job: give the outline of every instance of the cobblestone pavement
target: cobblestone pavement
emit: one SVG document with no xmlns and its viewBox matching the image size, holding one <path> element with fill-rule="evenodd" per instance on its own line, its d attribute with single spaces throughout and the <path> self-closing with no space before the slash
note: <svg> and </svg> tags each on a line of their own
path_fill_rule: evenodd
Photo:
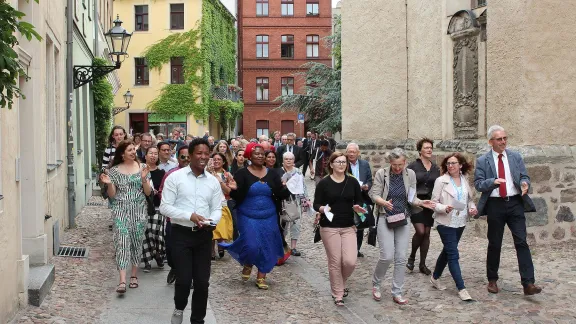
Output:
<svg viewBox="0 0 576 324">
<path fill-rule="evenodd" d="M 302 235 L 298 245 L 304 256 L 290 258 L 284 266 L 278 267 L 269 275 L 270 291 L 261 291 L 254 286 L 254 277 L 246 283 L 240 279 L 241 267 L 227 255 L 213 263 L 210 292 L 210 302 L 218 323 L 417 323 L 421 322 L 444 323 L 468 322 L 479 323 L 576 323 L 576 241 L 549 247 L 532 247 L 537 283 L 545 289 L 541 295 L 525 298 L 521 288 L 515 251 L 509 238 L 503 247 L 499 285 L 503 290 L 495 296 L 486 292 L 485 263 L 487 239 L 472 236 L 472 223 L 464 233 L 460 246 L 462 272 L 468 290 L 476 302 L 468 303 L 460 302 L 448 269 L 441 279 L 448 289 L 440 292 L 433 289 L 425 275 L 416 272 L 407 274 L 404 291 L 411 304 L 403 306 L 395 305 L 389 296 L 391 270 L 383 282 L 381 303 L 371 299 L 371 275 L 378 258 L 378 249 L 365 244 L 361 249 L 367 257 L 358 259 L 357 268 L 347 284 L 351 291 L 344 308 L 335 308 L 330 295 L 326 257 L 321 243 L 313 244 L 312 218 L 303 219 Z M 100 313 L 114 292 L 112 284 L 115 274 L 110 233 L 107 228 L 109 214 L 104 206 L 86 208 L 78 219 L 79 228 L 65 232 L 65 242 L 88 245 L 91 249 L 89 260 L 56 258 L 56 280 L 52 293 L 39 308 L 29 307 L 15 323 L 96 323 Z M 441 246 L 437 232 L 433 231 L 430 251 L 427 262 L 429 267 L 433 267 Z M 313 188 L 311 181 L 307 188 Z"/>
</svg>

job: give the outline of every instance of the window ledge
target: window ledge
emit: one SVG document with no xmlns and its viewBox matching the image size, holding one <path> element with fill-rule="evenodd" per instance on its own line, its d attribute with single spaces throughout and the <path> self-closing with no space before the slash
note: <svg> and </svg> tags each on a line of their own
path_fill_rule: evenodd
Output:
<svg viewBox="0 0 576 324">
<path fill-rule="evenodd" d="M 150 87 L 150 84 L 135 84 L 132 86 L 137 87 Z"/>
<path fill-rule="evenodd" d="M 55 164 L 47 164 L 47 171 L 50 171 L 48 172 L 55 170 L 63 164 L 63 160 L 57 160 Z"/>
<path fill-rule="evenodd" d="M 294 60 L 294 57 L 281 57 L 281 59 L 286 60 Z"/>
<path fill-rule="evenodd" d="M 0 200 L 2 200 L 4 198 L 3 195 L 0 195 Z"/>
</svg>

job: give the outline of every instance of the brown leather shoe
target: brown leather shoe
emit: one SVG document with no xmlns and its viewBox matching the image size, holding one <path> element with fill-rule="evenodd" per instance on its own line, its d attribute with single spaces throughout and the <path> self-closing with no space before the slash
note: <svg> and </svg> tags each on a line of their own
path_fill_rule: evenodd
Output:
<svg viewBox="0 0 576 324">
<path fill-rule="evenodd" d="M 498 289 L 497 282 L 495 281 L 489 281 L 487 288 L 488 292 L 495 294 L 497 294 L 499 291 L 499 287 Z"/>
<path fill-rule="evenodd" d="M 533 284 L 529 284 L 525 286 L 524 287 L 524 294 L 527 295 L 533 295 L 541 293 L 542 289 L 542 288 L 537 286 Z"/>
</svg>

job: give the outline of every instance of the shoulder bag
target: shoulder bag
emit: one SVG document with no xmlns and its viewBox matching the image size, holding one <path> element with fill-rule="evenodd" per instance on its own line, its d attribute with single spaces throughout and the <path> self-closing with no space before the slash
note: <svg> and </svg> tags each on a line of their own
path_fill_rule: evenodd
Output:
<svg viewBox="0 0 576 324">
<path fill-rule="evenodd" d="M 379 220 L 379 216 L 376 216 L 376 225 L 372 227 L 369 228 L 369 231 L 367 241 L 368 244 L 373 246 L 376 247 L 377 237 L 377 229 Z"/>
<path fill-rule="evenodd" d="M 291 197 L 286 200 L 282 200 L 282 209 L 280 217 L 282 222 L 293 222 L 301 218 L 300 208 L 297 202 L 297 200 Z"/>
</svg>

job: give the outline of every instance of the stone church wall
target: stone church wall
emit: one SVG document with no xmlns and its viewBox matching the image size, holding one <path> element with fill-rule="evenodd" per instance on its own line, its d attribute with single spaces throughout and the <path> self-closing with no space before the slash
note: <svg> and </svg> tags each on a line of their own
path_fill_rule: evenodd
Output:
<svg viewBox="0 0 576 324">
<path fill-rule="evenodd" d="M 576 212 L 576 145 L 533 145 L 529 146 L 511 147 L 510 149 L 519 152 L 523 156 L 531 182 L 530 195 L 536 206 L 537 212 L 531 213 L 526 213 L 526 218 L 529 243 L 544 244 L 576 239 L 576 225 L 574 213 Z M 384 140 L 372 142 L 358 142 L 361 153 L 361 159 L 369 161 L 374 174 L 379 168 L 387 166 L 384 156 L 386 152 L 396 147 L 401 147 L 408 153 L 408 164 L 419 156 L 416 150 L 416 140 Z M 436 142 L 434 152 L 436 163 L 440 164 L 445 155 L 454 152 L 461 152 L 474 164 L 477 157 L 487 152 L 490 148 L 485 141 L 468 141 L 448 140 Z M 485 219 L 473 220 L 468 227 L 476 232 L 478 236 L 486 237 L 487 225 Z M 344 151 L 347 143 L 339 143 L 338 149 Z M 468 178 L 473 186 L 473 172 Z M 476 203 L 481 195 L 476 192 Z M 507 240 L 512 239 L 507 229 Z"/>
</svg>

